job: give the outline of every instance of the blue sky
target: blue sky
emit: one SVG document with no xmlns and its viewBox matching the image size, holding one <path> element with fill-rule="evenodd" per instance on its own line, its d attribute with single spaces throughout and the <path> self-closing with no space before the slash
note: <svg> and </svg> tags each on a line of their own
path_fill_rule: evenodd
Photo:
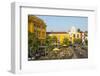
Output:
<svg viewBox="0 0 100 76">
<path fill-rule="evenodd" d="M 74 27 L 78 28 L 83 31 L 87 31 L 88 29 L 88 18 L 86 17 L 70 16 L 36 16 L 42 19 L 42 21 L 43 19 L 47 26 L 47 28 L 46 28 L 48 32 L 52 32 L 50 31 L 57 32 L 68 32 L 71 28 L 72 26 L 76 26 Z"/>
</svg>

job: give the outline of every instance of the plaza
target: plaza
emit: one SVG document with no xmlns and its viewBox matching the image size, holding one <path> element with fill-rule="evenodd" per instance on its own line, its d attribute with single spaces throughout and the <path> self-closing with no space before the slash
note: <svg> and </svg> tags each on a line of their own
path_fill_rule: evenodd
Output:
<svg viewBox="0 0 100 76">
<path fill-rule="evenodd" d="M 60 59 L 71 59 L 84 58 L 88 58 L 88 33 L 86 30 L 85 32 L 81 31 L 82 30 L 78 28 L 78 29 L 74 26 L 72 26 L 69 30 L 69 31 L 64 32 L 66 31 L 59 31 L 55 32 L 55 30 L 50 32 L 46 29 L 48 26 L 43 20 L 33 15 L 29 15 L 28 18 L 28 60 L 45 60 Z"/>
</svg>

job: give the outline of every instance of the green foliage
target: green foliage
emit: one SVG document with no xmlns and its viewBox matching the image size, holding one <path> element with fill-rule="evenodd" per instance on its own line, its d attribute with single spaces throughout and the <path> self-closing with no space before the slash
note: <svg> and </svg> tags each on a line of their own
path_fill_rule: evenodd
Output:
<svg viewBox="0 0 100 76">
<path fill-rule="evenodd" d="M 88 40 L 86 38 L 85 43 L 87 46 L 88 44 Z"/>
<path fill-rule="evenodd" d="M 74 39 L 74 43 L 79 44 L 83 43 L 82 42 L 82 39 Z"/>
<path fill-rule="evenodd" d="M 52 43 L 57 43 L 57 37 L 56 36 L 52 36 Z"/>
<path fill-rule="evenodd" d="M 50 36 L 46 36 L 46 39 L 45 44 L 48 46 L 50 46 L 52 42 L 52 38 Z"/>
<path fill-rule="evenodd" d="M 70 42 L 68 38 L 64 38 L 63 43 L 61 44 L 69 46 L 70 44 Z"/>
<path fill-rule="evenodd" d="M 40 45 L 40 41 L 39 40 L 36 36 L 35 33 L 28 32 L 28 47 L 29 51 L 28 49 L 29 53 L 33 53 L 37 50 L 39 45 Z"/>
<path fill-rule="evenodd" d="M 81 32 L 81 30 L 79 29 L 77 29 L 77 32 Z"/>
<path fill-rule="evenodd" d="M 47 48 L 49 51 L 53 50 L 54 46 L 53 43 L 56 42 L 57 42 L 57 38 L 54 36 L 52 37 L 47 35 L 46 38 L 45 45 L 49 47 Z"/>
</svg>

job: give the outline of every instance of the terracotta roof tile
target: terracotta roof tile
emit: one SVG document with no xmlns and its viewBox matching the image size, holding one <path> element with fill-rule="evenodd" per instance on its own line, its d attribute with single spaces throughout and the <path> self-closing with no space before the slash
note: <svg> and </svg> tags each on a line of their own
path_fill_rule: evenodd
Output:
<svg viewBox="0 0 100 76">
<path fill-rule="evenodd" d="M 48 34 L 66 34 L 68 32 L 45 32 Z"/>
</svg>

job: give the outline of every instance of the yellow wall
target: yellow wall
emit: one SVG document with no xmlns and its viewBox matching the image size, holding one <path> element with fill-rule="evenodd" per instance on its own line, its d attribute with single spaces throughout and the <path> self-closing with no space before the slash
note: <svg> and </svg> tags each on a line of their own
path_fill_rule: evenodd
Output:
<svg viewBox="0 0 100 76">
<path fill-rule="evenodd" d="M 72 41 L 71 39 L 72 43 L 74 43 L 74 40 L 77 39 L 81 38 L 81 33 L 77 32 L 75 33 L 73 33 L 72 36 Z M 75 38 L 74 36 L 75 34 Z M 77 35 L 78 35 L 78 36 L 77 37 Z"/>
<path fill-rule="evenodd" d="M 35 34 L 41 41 L 42 42 L 45 38 L 46 40 L 46 26 L 44 22 L 40 19 L 39 20 L 36 16 L 35 18 L 35 19 L 34 18 L 33 19 L 34 16 L 29 16 L 28 27 L 28 32 L 35 33 Z M 43 23 L 41 24 L 39 24 L 37 23 L 39 21 Z M 37 22 L 35 22 L 33 21 L 36 19 L 37 19 Z"/>
<path fill-rule="evenodd" d="M 68 38 L 69 39 L 70 38 L 69 34 L 65 33 L 67 34 L 49 34 L 49 36 L 56 36 L 58 38 L 56 39 L 60 41 L 60 43 L 63 43 L 64 38 Z"/>
<path fill-rule="evenodd" d="M 28 25 L 28 31 L 32 33 L 34 33 L 34 25 L 31 21 Z"/>
<path fill-rule="evenodd" d="M 28 31 L 32 33 L 35 33 L 40 40 L 42 41 L 46 39 L 46 30 L 45 23 L 40 19 L 39 19 L 35 16 L 29 16 L 28 27 Z M 72 33 L 72 37 L 69 33 L 52 33 L 47 35 L 51 36 L 55 36 L 58 38 L 56 39 L 60 41 L 60 43 L 63 43 L 64 38 L 68 38 L 72 43 L 74 43 L 74 39 L 76 39 L 78 34 L 80 36 L 78 38 L 81 38 L 81 33 L 77 32 L 70 32 Z M 41 23 L 42 21 L 42 24 L 36 23 L 39 22 Z M 74 36 L 75 34 L 75 38 Z M 37 22 L 34 22 L 35 21 Z"/>
<path fill-rule="evenodd" d="M 58 39 L 62 45 L 64 38 L 68 38 L 70 42 L 71 41 L 73 44 L 74 42 L 74 40 L 80 38 L 81 38 L 81 33 L 80 33 L 76 32 L 78 33 L 72 34 L 72 35 L 71 37 L 69 33 L 63 34 L 57 34 L 59 33 L 55 34 L 51 34 L 53 33 L 47 35 L 52 36 L 56 36 L 57 37 L 57 41 Z M 79 35 L 78 37 L 76 36 Z M 75 38 L 74 36 L 75 34 Z"/>
</svg>

